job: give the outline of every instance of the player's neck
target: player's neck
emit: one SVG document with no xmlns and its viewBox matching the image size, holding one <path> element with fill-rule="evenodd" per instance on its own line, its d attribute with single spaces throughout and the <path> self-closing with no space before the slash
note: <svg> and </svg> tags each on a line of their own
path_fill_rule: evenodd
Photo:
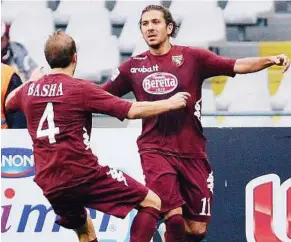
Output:
<svg viewBox="0 0 291 242">
<path fill-rule="evenodd" d="M 72 77 L 74 72 L 72 68 L 68 67 L 66 68 L 53 68 L 51 72 L 53 74 L 64 74 L 69 76 Z"/>
<path fill-rule="evenodd" d="M 158 49 L 156 49 L 150 47 L 149 49 L 151 54 L 154 55 L 164 55 L 168 53 L 170 51 L 171 47 L 171 43 L 168 41 L 164 42 Z"/>
</svg>

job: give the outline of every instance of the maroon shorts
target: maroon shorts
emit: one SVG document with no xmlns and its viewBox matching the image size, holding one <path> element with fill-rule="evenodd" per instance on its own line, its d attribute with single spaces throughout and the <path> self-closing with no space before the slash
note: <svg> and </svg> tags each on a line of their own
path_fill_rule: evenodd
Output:
<svg viewBox="0 0 291 242">
<path fill-rule="evenodd" d="M 145 177 L 146 186 L 159 195 L 162 201 L 162 205 L 161 212 L 164 213 L 176 208 L 182 206 L 183 210 L 183 216 L 185 219 L 197 221 L 209 221 L 211 214 L 211 209 L 213 193 L 213 173 L 207 159 L 197 159 L 183 158 L 157 153 L 145 153 L 141 155 L 141 162 Z"/>
<path fill-rule="evenodd" d="M 113 215 L 119 218 L 124 218 L 132 209 L 137 207 L 145 198 L 149 190 L 143 185 L 121 171 L 104 166 L 96 174 L 96 178 L 86 183 L 66 190 L 58 193 L 59 194 L 52 196 L 47 196 L 47 198 L 51 204 L 56 214 L 61 217 L 56 222 L 66 228 L 75 229 L 82 226 L 85 222 L 87 217 L 85 207 L 92 208 L 108 214 Z"/>
</svg>

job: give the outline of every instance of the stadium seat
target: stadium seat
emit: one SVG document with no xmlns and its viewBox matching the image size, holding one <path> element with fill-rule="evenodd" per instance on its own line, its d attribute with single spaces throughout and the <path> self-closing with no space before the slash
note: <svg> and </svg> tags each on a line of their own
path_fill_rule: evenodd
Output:
<svg viewBox="0 0 291 242">
<path fill-rule="evenodd" d="M 140 31 L 138 21 L 139 23 L 139 17 L 141 17 L 137 14 L 129 16 L 128 16 L 118 40 L 119 44 L 119 48 L 121 53 L 132 53 L 136 45 L 141 37 L 142 36 Z"/>
<path fill-rule="evenodd" d="M 120 64 L 120 60 L 116 36 L 110 36 L 104 43 L 105 39 L 100 39 L 98 43 L 96 40 L 83 40 L 80 44 L 78 50 L 78 63 L 75 75 L 78 78 L 82 78 L 97 82 L 101 81 L 102 76 L 107 76 L 111 75 L 112 71 Z"/>
<path fill-rule="evenodd" d="M 274 8 L 274 1 L 270 0 L 264 1 L 243 1 L 229 0 L 224 10 L 224 18 L 227 25 L 232 26 L 236 26 L 238 29 L 238 38 L 240 41 L 244 41 L 248 40 L 246 33 L 246 26 L 252 26 L 257 25 L 261 22 L 266 26 L 267 22 L 266 20 L 274 16 L 275 11 Z M 259 20 L 263 20 L 263 22 L 259 21 Z"/>
<path fill-rule="evenodd" d="M 66 25 L 71 17 L 72 15 L 73 17 L 76 13 L 85 12 L 92 12 L 99 13 L 99 10 L 105 8 L 105 1 L 103 0 L 94 1 L 92 0 L 77 1 L 65 0 L 61 0 L 59 5 L 55 12 L 54 13 L 54 20 L 56 25 Z"/>
<path fill-rule="evenodd" d="M 198 13 L 203 14 L 203 17 L 198 21 L 202 23 L 201 19 L 206 20 L 205 16 L 209 17 L 208 13 L 209 9 L 213 9 L 213 8 L 217 7 L 217 2 L 216 0 L 208 1 L 188 1 L 172 0 L 172 2 L 169 8 L 173 16 L 174 20 L 180 23 L 186 16 L 193 15 Z"/>
<path fill-rule="evenodd" d="M 222 12 L 221 8 L 217 7 L 211 7 L 211 5 L 202 12 L 201 9 L 193 10 L 191 15 L 185 15 L 180 27 L 179 31 L 174 43 L 183 45 L 194 46 L 198 47 L 207 48 L 210 46 L 214 47 L 218 47 L 226 42 L 226 30 Z M 207 18 L 204 17 L 206 14 Z M 200 20 L 203 19 L 203 21 Z"/>
<path fill-rule="evenodd" d="M 284 110 L 285 107 L 288 103 L 288 101 L 291 102 L 291 68 L 289 68 L 289 70 L 285 73 L 278 89 L 274 96 L 271 97 L 271 105 L 273 110 Z"/>
<path fill-rule="evenodd" d="M 240 24 L 238 25 L 247 24 L 256 24 L 258 18 L 267 18 L 265 19 L 272 17 L 274 14 L 274 1 L 270 0 L 266 1 L 243 1 L 229 0 L 224 10 L 224 17 L 227 24 Z"/>
<path fill-rule="evenodd" d="M 119 25 L 120 25 L 124 24 L 129 16 L 133 15 L 137 15 L 140 17 L 141 12 L 145 6 L 153 4 L 160 5 L 161 1 L 160 0 L 140 1 L 126 1 L 118 0 L 115 5 L 111 13 L 110 19 L 111 19 L 112 24 Z"/>
<path fill-rule="evenodd" d="M 26 48 L 29 54 L 39 66 L 44 66 L 47 70 L 48 65 L 45 59 L 44 54 L 44 46 L 45 42 L 50 34 L 54 32 L 54 28 L 52 12 L 50 8 L 46 8 L 38 11 L 24 11 L 20 12 L 12 23 L 10 29 L 10 37 L 11 41 L 17 42 L 23 44 Z M 24 26 L 30 26 L 25 28 Z"/>
<path fill-rule="evenodd" d="M 28 40 L 45 40 L 54 30 L 54 25 L 53 21 L 52 12 L 50 8 L 46 8 L 38 11 L 24 11 L 20 12 L 12 23 L 10 29 L 10 40 L 12 41 L 19 42 L 23 44 Z M 28 27 L 23 28 L 27 25 Z"/>
<path fill-rule="evenodd" d="M 2 19 L 3 21 L 8 24 L 11 24 L 18 14 L 22 11 L 26 11 L 36 12 L 41 11 L 46 8 L 47 8 L 47 2 L 45 1 L 17 1 L 5 0 L 1 3 L 2 11 L 1 9 Z"/>
<path fill-rule="evenodd" d="M 238 74 L 233 78 L 230 77 L 226 83 L 224 89 L 220 95 L 216 97 L 217 109 L 220 110 L 228 110 L 232 109 L 232 111 L 237 112 L 250 110 L 251 111 L 270 111 L 270 99 L 268 91 L 268 82 L 267 71 L 266 69 L 256 73 L 244 74 Z"/>
<path fill-rule="evenodd" d="M 212 113 L 216 111 L 215 101 L 214 94 L 212 90 L 213 89 L 203 87 L 202 90 L 202 112 L 204 113 L 208 113 L 212 112 Z M 203 128 L 204 127 L 213 127 L 217 126 L 216 118 L 213 116 L 203 116 L 203 114 L 201 120 Z M 204 83 L 204 87 L 205 85 L 207 83 Z"/>
<path fill-rule="evenodd" d="M 28 52 L 31 57 L 39 67 L 43 67 L 43 71 L 46 73 L 49 73 L 50 69 L 50 68 L 45 58 L 44 49 L 44 43 L 41 41 L 31 41 L 31 44 L 26 44 L 25 46 Z"/>
<path fill-rule="evenodd" d="M 143 38 L 142 37 L 139 39 L 138 40 L 132 53 L 132 56 L 135 56 L 144 52 L 148 50 L 149 49 L 148 46 Z"/>
<path fill-rule="evenodd" d="M 71 16 L 66 29 L 66 33 L 72 36 L 75 40 L 78 45 L 80 41 L 87 40 L 91 40 L 91 41 L 95 40 L 97 41 L 101 39 L 107 39 L 111 34 L 111 26 L 109 18 L 109 11 L 104 8 L 100 8 L 93 11 L 85 12 L 79 12 Z"/>
<path fill-rule="evenodd" d="M 215 100 L 213 90 L 209 88 L 202 88 L 202 111 L 205 112 L 215 112 L 216 110 Z"/>
<path fill-rule="evenodd" d="M 237 74 L 235 78 L 229 78 L 222 93 L 217 97 L 216 101 L 218 110 L 222 110 L 232 112 L 238 112 L 247 114 L 253 112 L 267 112 L 271 111 L 270 99 L 269 95 L 268 86 L 267 70 L 266 69 L 259 72 L 255 73 L 241 75 Z M 270 117 L 251 117 L 228 117 L 223 121 L 222 125 L 227 127 L 236 126 L 240 127 L 243 126 L 271 126 L 272 122 Z"/>
<path fill-rule="evenodd" d="M 291 94 L 290 96 L 291 90 L 291 70 L 289 67 L 289 70 L 285 73 L 278 89 L 274 96 L 271 97 L 271 101 L 272 109 L 278 111 L 286 112 L 287 113 L 291 113 Z M 280 116 L 275 124 L 276 126 L 287 127 L 291 127 L 291 116 Z"/>
</svg>

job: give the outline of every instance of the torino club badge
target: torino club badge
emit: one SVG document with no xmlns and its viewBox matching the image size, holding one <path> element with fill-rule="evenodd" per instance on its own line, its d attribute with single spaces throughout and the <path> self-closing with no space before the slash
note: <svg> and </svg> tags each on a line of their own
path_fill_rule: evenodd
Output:
<svg viewBox="0 0 291 242">
<path fill-rule="evenodd" d="M 178 66 L 181 66 L 183 64 L 184 60 L 183 55 L 179 55 L 175 56 L 172 56 L 172 62 Z"/>
<path fill-rule="evenodd" d="M 275 174 L 270 174 L 258 177 L 249 182 L 246 187 L 246 237 L 248 242 L 291 242 L 291 178 L 280 184 L 280 178 Z"/>
</svg>

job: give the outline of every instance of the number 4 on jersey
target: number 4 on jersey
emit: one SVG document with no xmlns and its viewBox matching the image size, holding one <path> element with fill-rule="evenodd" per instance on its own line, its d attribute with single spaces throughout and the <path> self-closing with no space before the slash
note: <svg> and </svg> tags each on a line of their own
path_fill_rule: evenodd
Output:
<svg viewBox="0 0 291 242">
<path fill-rule="evenodd" d="M 59 134 L 59 127 L 55 127 L 54 119 L 54 115 L 53 104 L 51 103 L 47 103 L 46 107 L 42 116 L 39 123 L 37 130 L 37 138 L 48 136 L 49 140 L 49 143 L 52 144 L 56 142 L 55 137 L 56 134 Z M 47 120 L 48 126 L 48 128 L 46 129 L 42 129 L 44 121 Z"/>
</svg>

